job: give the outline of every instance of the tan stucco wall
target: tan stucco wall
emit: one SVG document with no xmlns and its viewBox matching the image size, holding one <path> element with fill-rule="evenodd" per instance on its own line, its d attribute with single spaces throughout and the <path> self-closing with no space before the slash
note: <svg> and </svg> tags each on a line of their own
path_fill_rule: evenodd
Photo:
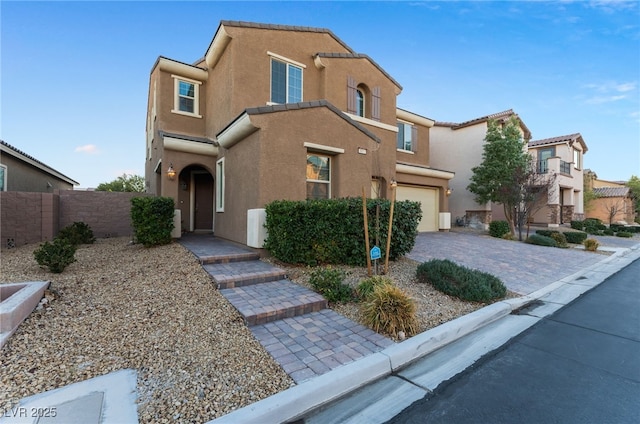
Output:
<svg viewBox="0 0 640 424">
<path fill-rule="evenodd" d="M 64 190 L 73 189 L 73 185 L 52 175 L 45 172 L 6 153 L 0 154 L 0 163 L 6 166 L 6 191 L 38 192 L 49 193 L 53 193 L 55 189 Z"/>
<path fill-rule="evenodd" d="M 596 218 L 601 219 L 604 224 L 609 224 L 609 210 L 616 207 L 618 210 L 612 222 L 615 223 L 618 221 L 625 221 L 628 223 L 633 223 L 635 218 L 635 212 L 632 200 L 628 198 L 616 197 L 610 197 L 606 198 L 598 198 L 591 201 L 590 208 L 585 212 L 585 217 L 590 218 Z"/>
</svg>

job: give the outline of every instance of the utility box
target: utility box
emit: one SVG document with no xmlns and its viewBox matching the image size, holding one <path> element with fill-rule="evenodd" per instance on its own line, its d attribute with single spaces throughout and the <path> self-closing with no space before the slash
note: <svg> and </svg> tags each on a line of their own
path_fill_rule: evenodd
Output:
<svg viewBox="0 0 640 424">
<path fill-rule="evenodd" d="M 451 216 L 450 212 L 440 212 L 439 215 L 439 230 L 442 231 L 449 231 L 451 227 Z"/>
<path fill-rule="evenodd" d="M 266 210 L 263 208 L 259 209 L 249 209 L 247 212 L 247 246 L 255 248 L 263 248 L 264 242 L 267 236 L 267 231 L 265 226 L 266 220 Z"/>
<path fill-rule="evenodd" d="M 171 237 L 174 238 L 181 238 L 182 231 L 181 224 L 181 210 L 179 209 L 175 209 L 174 212 L 173 221 L 174 227 L 171 233 Z"/>
</svg>

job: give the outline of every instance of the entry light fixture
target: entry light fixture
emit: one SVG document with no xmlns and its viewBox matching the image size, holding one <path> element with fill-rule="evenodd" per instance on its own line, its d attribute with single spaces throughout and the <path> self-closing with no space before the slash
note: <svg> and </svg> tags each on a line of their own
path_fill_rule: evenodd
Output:
<svg viewBox="0 0 640 424">
<path fill-rule="evenodd" d="M 446 195 L 449 196 L 452 194 L 453 190 L 454 189 L 448 188 L 446 190 Z"/>
<path fill-rule="evenodd" d="M 169 168 L 167 170 L 167 176 L 169 179 L 170 180 L 174 180 L 176 176 L 176 172 L 171 163 L 169 166 Z"/>
</svg>

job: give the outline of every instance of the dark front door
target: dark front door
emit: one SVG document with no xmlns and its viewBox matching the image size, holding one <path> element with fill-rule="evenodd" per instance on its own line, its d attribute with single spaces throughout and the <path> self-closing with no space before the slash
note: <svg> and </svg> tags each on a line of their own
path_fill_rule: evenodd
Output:
<svg viewBox="0 0 640 424">
<path fill-rule="evenodd" d="M 193 176 L 195 190 L 194 215 L 194 230 L 206 230 L 213 231 L 213 177 L 208 173 L 194 173 Z"/>
</svg>

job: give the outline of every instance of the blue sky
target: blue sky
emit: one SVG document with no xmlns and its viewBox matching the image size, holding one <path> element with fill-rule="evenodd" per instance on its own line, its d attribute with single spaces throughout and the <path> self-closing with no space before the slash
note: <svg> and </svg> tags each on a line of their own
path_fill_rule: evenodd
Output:
<svg viewBox="0 0 640 424">
<path fill-rule="evenodd" d="M 369 55 L 404 87 L 397 106 L 439 121 L 461 122 L 513 108 L 533 133 L 534 140 L 580 132 L 589 148 L 583 163 L 605 180 L 625 180 L 640 173 L 640 1 L 628 1 L 482 2 L 478 1 L 374 2 L 221 2 L 211 1 L 189 2 L 14 2 L 0 1 L 1 37 L 1 83 L 0 138 L 79 182 L 81 187 L 94 187 L 125 173 L 144 175 L 145 123 L 149 71 L 159 55 L 190 63 L 202 57 L 222 19 L 329 28 L 355 51 Z"/>
</svg>

